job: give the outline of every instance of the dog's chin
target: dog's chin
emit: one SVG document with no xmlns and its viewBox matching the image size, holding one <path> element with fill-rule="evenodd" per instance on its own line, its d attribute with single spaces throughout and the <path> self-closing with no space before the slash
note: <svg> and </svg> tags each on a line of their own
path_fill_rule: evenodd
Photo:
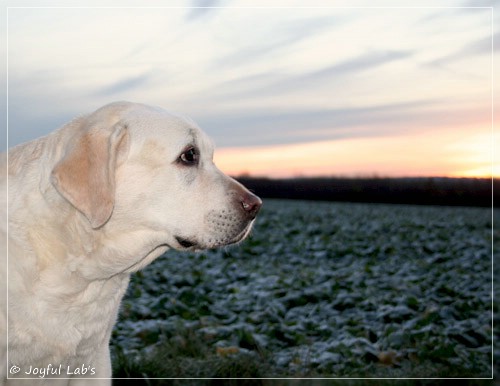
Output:
<svg viewBox="0 0 500 386">
<path fill-rule="evenodd" d="M 174 248 L 178 250 L 187 251 L 197 251 L 227 246 L 242 242 L 251 232 L 253 221 L 250 221 L 237 235 L 231 234 L 214 235 L 206 238 L 198 239 L 195 237 L 190 237 L 176 236 L 175 239 L 177 245 Z"/>
</svg>

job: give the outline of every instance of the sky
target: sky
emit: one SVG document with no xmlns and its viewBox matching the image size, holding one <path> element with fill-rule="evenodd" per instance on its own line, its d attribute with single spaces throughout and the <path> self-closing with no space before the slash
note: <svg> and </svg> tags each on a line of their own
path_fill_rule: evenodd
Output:
<svg viewBox="0 0 500 386">
<path fill-rule="evenodd" d="M 7 135 L 0 138 L 0 151 L 46 134 L 79 115 L 90 112 L 111 101 L 126 100 L 155 105 L 190 116 L 213 138 L 216 145 L 215 160 L 220 169 L 232 175 L 283 177 L 311 176 L 384 177 L 435 176 L 500 177 L 500 132 L 491 112 L 499 111 L 498 94 L 499 65 L 493 66 L 493 56 L 500 52 L 500 1 L 420 1 L 418 8 L 406 1 L 308 1 L 282 1 L 213 0 L 179 1 L 44 1 L 4 0 L 2 32 L 6 45 L 1 48 L 6 75 L 3 81 L 7 118 Z"/>
</svg>

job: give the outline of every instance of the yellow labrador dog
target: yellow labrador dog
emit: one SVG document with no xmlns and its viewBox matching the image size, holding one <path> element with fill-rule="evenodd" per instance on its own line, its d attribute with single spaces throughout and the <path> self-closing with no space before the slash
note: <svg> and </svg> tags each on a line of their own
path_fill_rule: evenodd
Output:
<svg viewBox="0 0 500 386">
<path fill-rule="evenodd" d="M 0 223 L 0 241 L 2 248 L 8 241 L 8 265 L 6 247 L 1 250 L 0 283 L 8 283 L 8 297 L 0 292 L 0 384 L 10 382 L 6 378 L 34 378 L 44 384 L 110 384 L 111 370 L 108 344 L 121 299 L 126 289 L 130 274 L 142 268 L 169 249 L 194 250 L 217 247 L 238 242 L 247 237 L 262 201 L 235 181 L 218 170 L 212 161 L 213 144 L 193 121 L 167 112 L 160 108 L 120 101 L 105 106 L 89 115 L 77 118 L 50 135 L 16 147 L 8 151 L 8 174 L 0 177 L 0 218 L 7 218 L 7 184 L 8 188 L 8 221 Z M 1 171 L 7 170 L 7 156 L 3 153 L 0 163 Z M 14 379 L 12 384 L 22 384 L 24 380 Z M 33 385 L 34 379 L 24 381 Z"/>
</svg>

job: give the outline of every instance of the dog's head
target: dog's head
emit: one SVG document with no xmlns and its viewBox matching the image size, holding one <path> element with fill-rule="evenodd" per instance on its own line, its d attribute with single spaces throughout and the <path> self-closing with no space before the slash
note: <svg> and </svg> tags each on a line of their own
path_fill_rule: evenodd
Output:
<svg viewBox="0 0 500 386">
<path fill-rule="evenodd" d="M 89 116 L 80 119 L 77 137 L 52 171 L 52 182 L 59 193 L 84 215 L 94 229 L 105 229 L 113 226 L 148 230 L 154 234 L 159 243 L 178 249 L 205 249 L 236 243 L 246 237 L 261 206 L 261 200 L 236 181 L 219 171 L 213 162 L 213 144 L 203 131 L 191 120 L 168 112 L 159 108 L 123 102 L 106 105 Z"/>
</svg>

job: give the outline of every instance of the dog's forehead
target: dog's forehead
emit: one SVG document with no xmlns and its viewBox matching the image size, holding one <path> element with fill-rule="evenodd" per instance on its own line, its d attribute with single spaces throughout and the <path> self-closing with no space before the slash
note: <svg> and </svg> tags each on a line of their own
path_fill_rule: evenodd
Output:
<svg viewBox="0 0 500 386">
<path fill-rule="evenodd" d="M 160 109 L 148 110 L 138 111 L 127 119 L 128 125 L 135 135 L 139 142 L 147 144 L 156 143 L 155 148 L 162 148 L 166 151 L 171 152 L 178 152 L 185 149 L 188 146 L 194 146 L 209 156 L 213 153 L 214 145 L 211 139 L 191 118 Z"/>
</svg>

